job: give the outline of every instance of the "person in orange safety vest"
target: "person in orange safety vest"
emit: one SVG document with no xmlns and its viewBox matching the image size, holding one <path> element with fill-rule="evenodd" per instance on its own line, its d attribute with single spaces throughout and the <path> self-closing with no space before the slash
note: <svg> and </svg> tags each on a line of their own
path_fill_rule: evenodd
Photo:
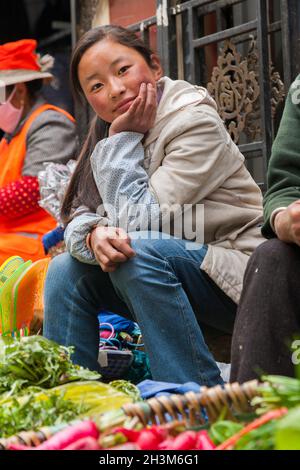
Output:
<svg viewBox="0 0 300 470">
<path fill-rule="evenodd" d="M 35 40 L 26 39 L 5 44 L 0 46 L 0 129 L 5 133 L 0 143 L 0 265 L 10 256 L 19 255 L 25 260 L 30 259 L 34 261 L 45 256 L 41 240 L 43 235 L 55 227 L 56 220 L 40 207 L 38 203 L 40 197 L 38 179 L 38 172 L 43 170 L 45 162 L 65 163 L 76 155 L 77 143 L 74 118 L 64 110 L 48 103 L 42 97 L 41 90 L 44 82 L 52 80 L 53 76 L 49 71 L 53 64 L 53 58 L 48 55 L 41 58 L 35 51 L 37 44 Z"/>
</svg>

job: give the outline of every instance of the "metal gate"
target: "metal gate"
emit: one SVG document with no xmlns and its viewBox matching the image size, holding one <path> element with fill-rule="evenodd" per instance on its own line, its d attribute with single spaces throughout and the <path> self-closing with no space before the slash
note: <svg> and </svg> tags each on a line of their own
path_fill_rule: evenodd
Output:
<svg viewBox="0 0 300 470">
<path fill-rule="evenodd" d="M 229 132 L 246 158 L 246 164 L 263 191 L 266 187 L 266 170 L 271 151 L 271 147 L 280 117 L 285 93 L 300 69 L 300 5 L 298 0 L 204 0 L 191 0 L 184 2 L 173 0 L 157 0 L 156 16 L 144 20 L 131 26 L 133 30 L 140 33 L 146 42 L 150 42 L 150 31 L 155 26 L 157 34 L 157 50 L 162 60 L 165 74 L 175 79 L 179 78 L 207 87 L 217 102 L 220 114 Z"/>
</svg>

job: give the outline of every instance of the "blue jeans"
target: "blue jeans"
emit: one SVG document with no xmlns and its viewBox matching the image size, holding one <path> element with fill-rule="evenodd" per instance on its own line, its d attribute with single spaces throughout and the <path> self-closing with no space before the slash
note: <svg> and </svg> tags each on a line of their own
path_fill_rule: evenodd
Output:
<svg viewBox="0 0 300 470">
<path fill-rule="evenodd" d="M 191 380 L 203 385 L 212 386 L 222 382 L 219 370 L 204 340 L 201 330 L 200 323 L 207 324 L 228 332 L 232 332 L 236 309 L 236 304 L 203 272 L 199 268 L 207 251 L 207 246 L 194 244 L 195 250 L 187 250 L 185 240 L 172 238 L 144 239 L 148 232 L 140 232 L 140 238 L 132 239 L 132 246 L 137 255 L 119 266 L 115 273 L 104 273 L 100 267 L 79 262 L 66 253 L 54 258 L 50 264 L 45 287 L 45 307 L 44 336 L 63 345 L 75 345 L 74 362 L 94 370 L 98 370 L 99 329 L 97 316 L 101 307 L 137 321 L 141 329 L 146 350 L 149 356 L 151 370 L 154 380 L 181 383 Z"/>
</svg>

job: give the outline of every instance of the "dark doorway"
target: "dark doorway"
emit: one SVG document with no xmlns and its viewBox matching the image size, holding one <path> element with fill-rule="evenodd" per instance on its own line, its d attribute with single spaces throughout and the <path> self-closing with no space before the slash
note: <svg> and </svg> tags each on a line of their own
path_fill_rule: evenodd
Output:
<svg viewBox="0 0 300 470">
<path fill-rule="evenodd" d="M 55 78 L 50 85 L 45 86 L 43 92 L 47 101 L 63 108 L 72 113 L 73 113 L 73 103 L 69 86 L 69 65 L 71 50 L 71 39 L 70 0 L 0 0 L 0 44 L 27 38 L 32 38 L 37 40 L 38 44 L 38 52 L 41 54 L 51 54 L 55 59 L 55 63 L 52 72 Z"/>
</svg>

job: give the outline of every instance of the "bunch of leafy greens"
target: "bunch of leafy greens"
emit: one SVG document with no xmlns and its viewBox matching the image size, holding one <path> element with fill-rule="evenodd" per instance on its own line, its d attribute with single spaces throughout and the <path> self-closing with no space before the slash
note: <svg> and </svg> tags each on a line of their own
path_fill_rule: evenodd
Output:
<svg viewBox="0 0 300 470">
<path fill-rule="evenodd" d="M 124 393 L 129 396 L 136 402 L 141 400 L 140 392 L 137 386 L 128 381 L 124 380 L 114 380 L 109 383 L 109 385 L 118 390 Z"/>
<path fill-rule="evenodd" d="M 101 377 L 98 373 L 90 371 L 72 363 L 70 357 L 74 351 L 74 347 L 65 347 L 60 345 L 41 336 L 30 336 L 19 339 L 15 339 L 8 337 L 0 337 L 0 394 L 6 392 L 13 395 L 30 386 L 35 386 L 45 388 L 49 388 L 73 381 L 84 380 L 96 380 Z"/>
<path fill-rule="evenodd" d="M 272 409 L 283 407 L 292 408 L 300 405 L 300 380 L 296 378 L 292 378 L 283 376 L 274 376 L 271 375 L 262 377 L 263 383 L 258 388 L 259 395 L 252 400 L 252 405 L 258 407 L 257 413 L 262 414 Z"/>
<path fill-rule="evenodd" d="M 66 423 L 76 418 L 81 419 L 89 417 L 95 418 L 107 412 L 121 412 L 121 408 L 124 404 L 133 402 L 131 397 L 109 385 L 96 381 L 77 381 L 57 386 L 47 390 L 35 387 L 29 387 L 23 390 L 21 395 L 8 396 L 8 394 L 3 394 L 0 398 L 0 437 L 6 437 L 23 430 L 36 430 L 42 426 L 58 425 L 62 423 Z M 125 414 L 122 410 L 123 419 L 125 419 Z"/>
<path fill-rule="evenodd" d="M 44 426 L 61 425 L 59 424 L 70 422 L 85 411 L 85 406 L 73 403 L 73 402 L 64 398 L 63 395 L 52 394 L 44 400 L 37 400 L 32 393 L 18 399 L 12 398 L 4 404 L 0 405 L 0 437 L 3 438 L 11 436 L 22 431 L 37 430 Z"/>
<path fill-rule="evenodd" d="M 271 450 L 275 449 L 280 450 L 300 450 L 300 406 L 292 408 L 286 415 L 279 419 L 272 420 L 256 429 L 241 437 L 235 447 L 236 450 Z"/>
<path fill-rule="evenodd" d="M 209 434 L 210 437 L 216 445 L 220 444 L 225 441 L 238 432 L 244 427 L 243 424 L 242 424 L 227 420 L 220 420 L 216 422 L 210 427 Z"/>
</svg>

